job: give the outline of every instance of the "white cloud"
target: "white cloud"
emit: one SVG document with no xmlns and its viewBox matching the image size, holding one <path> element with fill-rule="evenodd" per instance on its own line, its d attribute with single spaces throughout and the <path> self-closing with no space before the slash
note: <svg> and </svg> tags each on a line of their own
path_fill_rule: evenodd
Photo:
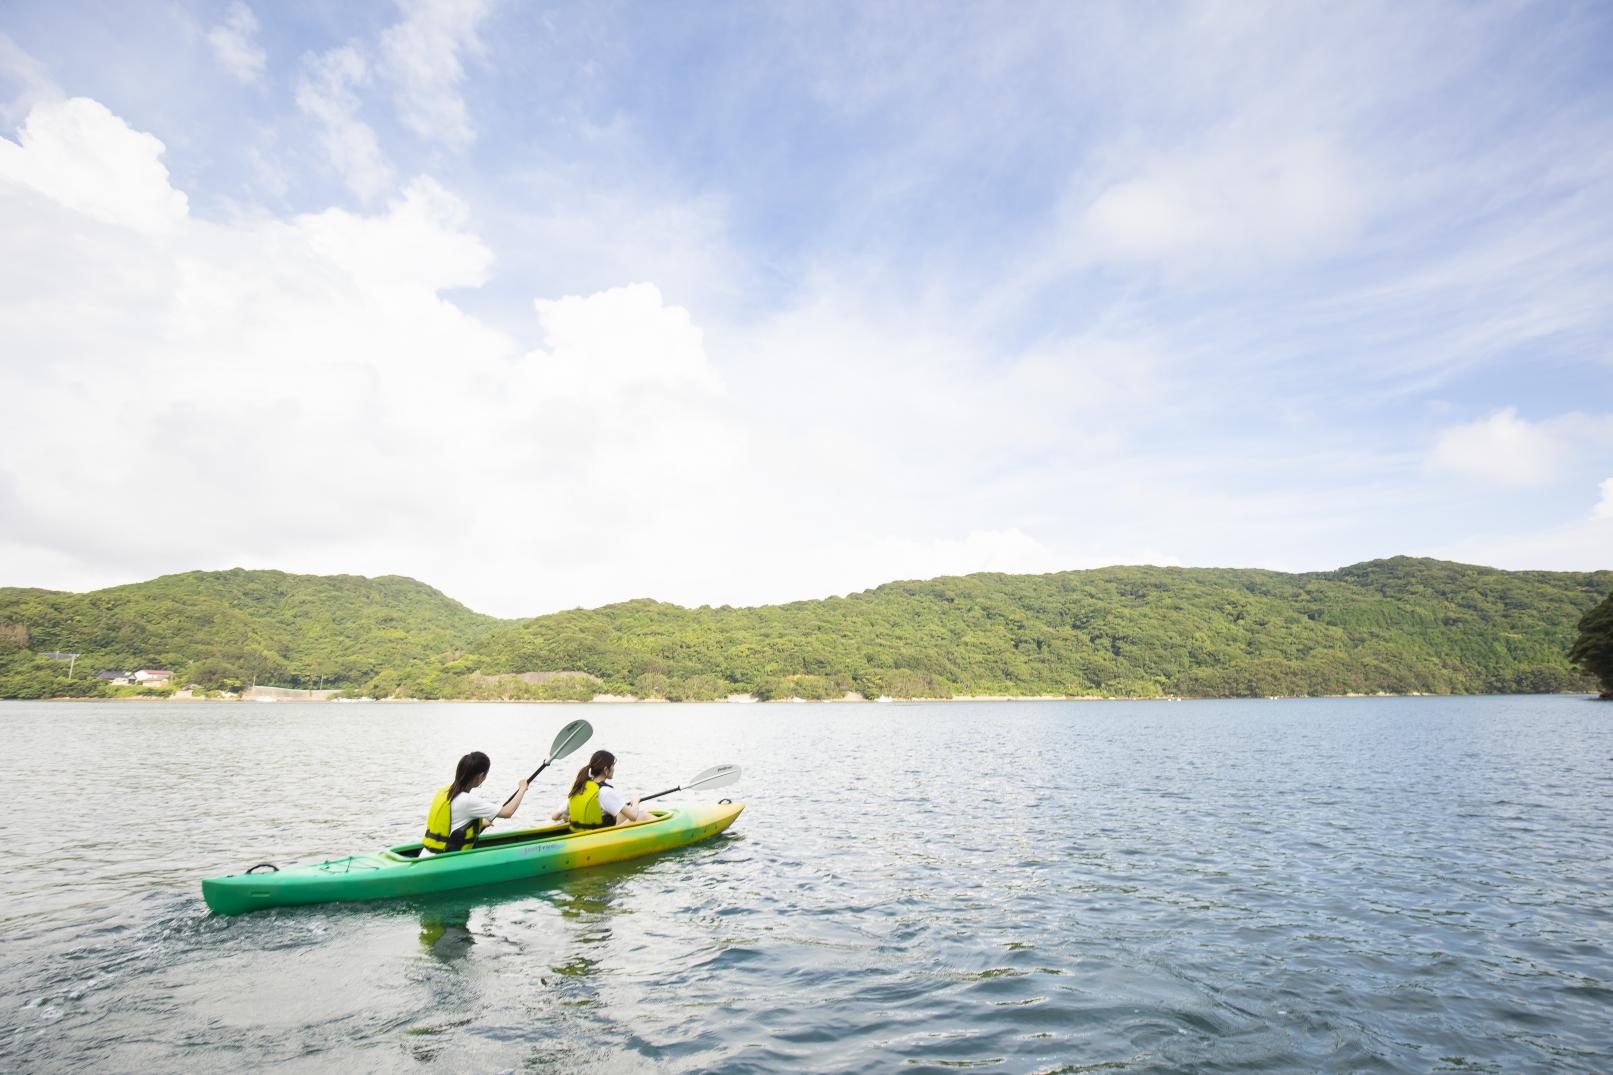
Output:
<svg viewBox="0 0 1613 1075">
<path fill-rule="evenodd" d="M 682 198 L 662 184 L 633 182 L 632 175 L 601 175 L 562 170 L 524 172 L 519 179 L 520 200 L 514 204 L 480 204 L 478 208 L 499 242 L 501 264 L 539 293 L 605 290 L 630 280 L 654 280 L 664 293 L 706 310 L 747 300 L 751 268 L 729 242 L 724 204 L 712 197 Z"/>
<path fill-rule="evenodd" d="M 1440 433 L 1429 459 L 1432 469 L 1515 487 L 1543 485 L 1559 477 L 1566 445 L 1550 430 L 1518 417 L 1515 408 L 1507 407 L 1483 420 L 1448 428 Z"/>
<path fill-rule="evenodd" d="M 75 198 L 43 200 L 32 186 L 43 175 L 67 192 L 128 163 L 128 136 L 154 160 L 162 146 L 112 120 L 107 133 L 65 156 L 55 150 L 81 110 L 35 110 L 24 145 L 10 147 L 0 185 L 0 392 L 9 445 L 0 463 L 0 563 L 30 565 L 75 588 L 198 566 L 263 565 L 318 571 L 405 572 L 428 580 L 478 606 L 512 614 L 656 592 L 681 561 L 717 575 L 724 552 L 716 508 L 745 487 L 733 470 L 746 457 L 694 319 L 646 284 L 538 303 L 534 328 L 542 344 L 529 352 L 440 297 L 444 289 L 475 286 L 488 275 L 492 255 L 466 225 L 466 206 L 432 179 L 415 180 L 379 214 L 334 209 L 284 220 L 260 216 L 219 223 L 179 215 L 163 235 L 128 231 L 125 212 Z"/>
<path fill-rule="evenodd" d="M 880 535 L 856 542 L 830 542 L 820 554 L 826 562 L 825 581 L 833 591 L 836 581 L 843 591 L 872 587 L 893 580 L 919 580 L 948 575 L 962 575 L 981 572 L 1020 573 L 1044 573 L 1069 568 L 1070 562 L 1018 527 L 1001 530 L 974 530 L 959 538 L 918 539 L 899 535 Z"/>
<path fill-rule="evenodd" d="M 964 412 L 1038 442 L 1047 431 L 1007 412 L 1015 392 L 1048 394 L 1046 357 L 1027 386 L 1011 380 L 1003 390 L 945 375 L 961 359 L 944 338 L 845 331 L 846 312 L 815 305 L 757 335 L 781 380 L 735 400 L 694 317 L 647 282 L 535 302 L 534 346 L 525 348 L 440 297 L 488 278 L 492 255 L 467 226 L 466 206 L 432 179 L 415 179 L 379 213 L 333 209 L 283 220 L 259 215 L 222 223 L 181 216 L 164 237 L 132 233 L 77 205 L 45 201 L 19 182 L 0 182 L 0 332 L 8 341 L 0 366 L 11 448 L 0 463 L 0 558 L 76 588 L 199 566 L 258 565 L 317 571 L 403 572 L 423 578 L 478 607 L 512 615 L 644 595 L 694 602 L 779 600 L 870 586 L 894 577 L 981 570 L 1047 570 L 1068 565 L 1021 524 L 979 525 L 985 514 L 945 500 L 945 463 L 968 468 L 980 453 L 935 414 Z M 63 190 L 121 161 L 119 139 L 104 139 L 61 166 Z M 918 409 L 877 416 L 854 404 L 857 391 L 914 399 Z M 21 175 L 36 175 L 39 138 L 22 147 Z M 931 500 L 922 515 L 890 510 L 916 494 Z M 913 457 L 898 467 L 878 462 L 905 440 Z M 44 110 L 30 120 L 42 132 L 63 118 Z M 899 359 L 888 371 L 867 362 L 895 350 Z"/>
<path fill-rule="evenodd" d="M 1608 478 L 1600 483 L 1599 487 L 1601 495 L 1599 500 L 1592 510 L 1592 517 L 1596 519 L 1613 519 L 1613 478 Z"/>
<path fill-rule="evenodd" d="M 1196 152 L 1166 155 L 1147 162 L 1137 172 L 1102 189 L 1082 208 L 1076 232 L 1077 256 L 1104 261 L 1152 263 L 1172 272 L 1203 269 L 1242 270 L 1328 256 L 1354 236 L 1361 226 L 1366 203 L 1358 168 L 1337 143 L 1313 134 L 1282 142 L 1226 132 Z"/>
<path fill-rule="evenodd" d="M 369 71 L 363 56 L 354 46 L 345 46 L 306 59 L 295 90 L 298 109 L 322 125 L 321 143 L 330 164 L 352 190 L 366 201 L 374 200 L 392 184 L 393 173 L 374 132 L 359 116 L 361 103 L 355 89 L 368 83 Z"/>
<path fill-rule="evenodd" d="M 165 231 L 186 217 L 186 195 L 169 187 L 167 170 L 159 161 L 165 147 L 156 137 L 133 130 L 99 103 L 82 97 L 38 104 L 30 113 L 15 143 L 0 138 L 0 180 L 32 191 L 66 207 L 109 223 L 147 232 Z"/>
<path fill-rule="evenodd" d="M 468 211 L 463 202 L 427 176 L 409 182 L 402 195 L 391 202 L 385 216 L 363 216 L 336 209 L 298 218 L 297 222 L 310 247 L 338 267 L 348 279 L 380 296 L 399 293 L 420 298 L 448 288 L 475 287 L 485 282 L 493 257 L 481 240 L 466 230 Z"/>
<path fill-rule="evenodd" d="M 232 76 L 245 84 L 261 79 L 266 63 L 266 53 L 253 39 L 260 25 L 250 8 L 238 0 L 227 9 L 225 19 L 208 30 L 207 39 L 219 61 Z"/>
<path fill-rule="evenodd" d="M 461 54 L 477 54 L 483 49 L 476 29 L 490 7 L 487 0 L 398 0 L 405 18 L 382 34 L 381 47 L 386 73 L 397 84 L 396 103 L 402 122 L 423 137 L 460 147 L 474 140 L 474 132 L 461 91 L 464 75 Z"/>
<path fill-rule="evenodd" d="M 1613 569 L 1613 515 L 1602 515 L 1554 526 L 1514 533 L 1487 533 L 1432 549 L 1429 554 L 1442 558 L 1488 565 L 1513 570 L 1547 570 L 1580 571 Z"/>
<path fill-rule="evenodd" d="M 627 389 L 666 389 L 690 385 L 706 391 L 719 391 L 720 382 L 705 353 L 703 335 L 683 308 L 665 306 L 659 290 L 653 284 L 643 283 L 609 290 L 589 297 L 570 296 L 557 300 L 538 300 L 535 304 L 544 337 L 544 350 L 527 358 L 544 366 L 546 383 L 554 390 L 573 396 L 611 396 Z"/>
</svg>

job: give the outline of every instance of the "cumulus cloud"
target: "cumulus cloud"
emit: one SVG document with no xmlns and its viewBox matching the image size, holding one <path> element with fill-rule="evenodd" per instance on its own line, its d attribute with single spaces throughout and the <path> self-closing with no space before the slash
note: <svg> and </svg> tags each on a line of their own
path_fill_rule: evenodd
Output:
<svg viewBox="0 0 1613 1075">
<path fill-rule="evenodd" d="M 897 368 L 873 383 L 857 369 L 893 338 L 802 335 L 812 311 L 775 323 L 754 341 L 795 365 L 746 405 L 733 398 L 696 317 L 646 282 L 534 302 L 529 346 L 468 315 L 442 293 L 481 284 L 492 270 L 488 246 L 468 228 L 467 206 L 436 181 L 417 178 L 375 213 L 335 208 L 288 218 L 250 216 L 219 223 L 176 213 L 164 234 L 133 230 L 98 204 L 46 198 L 32 185 L 50 161 L 67 192 L 125 162 L 129 138 L 154 161 L 163 147 L 105 115 L 106 136 L 63 158 L 52 148 L 76 128 L 74 113 L 39 109 L 0 177 L 0 331 L 8 340 L 0 370 L 10 448 L 0 463 L 0 560 L 58 585 L 89 586 L 197 566 L 270 565 L 295 570 L 412 573 L 488 611 L 517 614 L 644 595 L 694 602 L 782 600 L 937 572 L 1056 569 L 1065 561 L 1022 524 L 977 525 L 942 499 L 941 454 L 963 466 L 977 453 L 925 411 L 877 422 L 845 405 L 850 383 L 883 395 L 907 391 L 902 379 L 927 371 L 924 407 L 969 408 L 994 424 L 1007 420 L 1007 401 L 942 377 L 939 339 L 908 340 Z M 884 490 L 932 497 L 924 517 L 884 510 Z M 903 438 L 912 444 L 911 465 L 870 465 Z M 851 516 L 834 516 L 847 490 L 859 490 Z M 832 379 L 813 385 L 813 359 Z"/>
<path fill-rule="evenodd" d="M 528 358 L 547 367 L 552 388 L 573 395 L 613 395 L 625 389 L 667 389 L 688 385 L 712 392 L 721 385 L 705 354 L 702 332 L 693 324 L 687 309 L 666 306 L 657 287 L 644 283 L 609 290 L 590 297 L 570 296 L 557 300 L 538 300 L 535 304 L 545 341 L 544 350 Z"/>
<path fill-rule="evenodd" d="M 393 171 L 372 128 L 360 118 L 361 103 L 356 90 L 369 82 L 369 68 L 361 52 L 355 46 L 344 46 L 306 59 L 295 90 L 298 108 L 322 127 L 320 142 L 328 162 L 352 191 L 366 201 L 375 199 L 392 185 Z"/>
<path fill-rule="evenodd" d="M 1448 428 L 1438 435 L 1429 462 L 1433 469 L 1514 487 L 1542 485 L 1558 478 L 1566 447 L 1560 438 L 1547 429 L 1518 417 L 1515 407 L 1507 407 L 1485 419 Z"/>
<path fill-rule="evenodd" d="M 734 466 L 745 457 L 694 318 L 645 284 L 539 302 L 527 351 L 441 296 L 486 279 L 492 255 L 467 225 L 465 204 L 435 181 L 417 178 L 377 213 L 333 209 L 284 219 L 253 215 L 222 224 L 184 216 L 182 194 L 107 204 L 75 195 L 95 178 L 160 155 L 162 146 L 89 103 L 33 112 L 22 144 L 6 144 L 0 176 L 0 332 L 7 340 L 0 366 L 8 449 L 0 463 L 0 562 L 50 571 L 58 584 L 91 585 L 196 566 L 269 565 L 312 571 L 406 572 L 431 580 L 478 606 L 512 614 L 654 592 L 668 565 L 690 558 L 718 571 L 712 507 L 735 495 Z M 163 234 L 129 228 L 153 202 L 170 210 Z M 87 114 L 103 124 L 102 137 L 78 140 Z M 61 197 L 46 199 L 36 188 L 46 175 Z"/>
<path fill-rule="evenodd" d="M 380 41 L 385 70 L 397 87 L 395 99 L 400 117 L 409 128 L 425 138 L 456 146 L 466 145 L 475 138 L 462 92 L 464 72 L 461 56 L 478 54 L 483 47 L 476 30 L 489 9 L 488 0 L 399 0 L 404 19 L 384 32 Z"/>
<path fill-rule="evenodd" d="M 235 2 L 230 5 L 222 22 L 214 25 L 208 30 L 207 39 L 221 65 L 236 79 L 245 83 L 257 82 L 263 75 L 267 58 L 265 51 L 254 40 L 259 24 L 251 9 L 245 3 Z"/>
<path fill-rule="evenodd" d="M 1592 510 L 1592 517 L 1598 519 L 1613 519 L 1613 478 L 1608 478 L 1600 483 L 1600 491 L 1601 495 L 1599 500 Z"/>
<path fill-rule="evenodd" d="M 147 232 L 166 231 L 187 215 L 187 197 L 169 185 L 167 171 L 160 161 L 164 147 L 158 139 L 132 129 L 98 102 L 83 97 L 36 105 L 18 134 L 17 142 L 0 139 L 0 180 L 105 222 Z"/>
</svg>

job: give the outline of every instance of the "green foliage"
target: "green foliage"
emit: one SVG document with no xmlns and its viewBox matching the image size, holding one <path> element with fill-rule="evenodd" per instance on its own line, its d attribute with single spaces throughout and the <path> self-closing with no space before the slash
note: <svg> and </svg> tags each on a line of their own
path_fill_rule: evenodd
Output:
<svg viewBox="0 0 1613 1075">
<path fill-rule="evenodd" d="M 646 600 L 503 623 L 488 630 L 479 653 L 485 669 L 571 668 L 589 671 L 619 690 L 673 697 L 695 679 L 768 698 L 827 698 L 853 690 L 866 696 L 939 697 L 961 694 L 1116 696 L 1238 696 L 1576 690 L 1588 684 L 1564 657 L 1575 621 L 1613 579 L 1613 573 L 1508 572 L 1436 561 L 1398 558 L 1303 576 L 1261 571 L 1126 567 L 1038 576 L 982 575 L 890 584 L 848 597 L 747 609 L 687 609 Z"/>
<path fill-rule="evenodd" d="M 467 609 L 426 585 L 401 577 L 309 576 L 238 569 L 220 572 L 192 572 L 80 595 L 31 589 L 0 589 L 0 622 L 25 631 L 30 651 L 70 650 L 81 653 L 73 683 L 63 674 L 59 683 L 35 684 L 49 696 L 93 694 L 90 685 L 97 672 L 150 668 L 171 668 L 181 684 L 194 680 L 204 687 L 227 690 L 257 684 L 304 688 L 362 686 L 383 673 L 400 671 L 476 641 L 496 621 Z M 0 697 L 20 697 L 10 674 L 0 670 Z M 0 661 L 6 642 L 0 637 Z"/>
<path fill-rule="evenodd" d="M 0 589 L 0 697 L 105 693 L 92 679 L 98 671 L 167 666 L 184 682 L 220 691 L 256 683 L 293 687 L 334 686 L 353 696 L 582 701 L 601 691 L 692 702 L 748 691 L 764 698 L 944 697 L 958 694 L 1096 696 L 1238 696 L 1584 690 L 1594 682 L 1568 659 L 1607 682 L 1613 615 L 1606 601 L 1586 615 L 1613 584 L 1613 573 L 1510 572 L 1431 560 L 1396 558 L 1306 575 L 1248 570 L 1123 567 L 1035 576 L 989 574 L 890 584 L 850 596 L 764 607 L 688 609 L 647 599 L 508 622 L 478 615 L 423 584 L 400 578 L 317 577 L 242 571 L 185 574 L 83 595 Z M 80 652 L 76 678 L 36 653 L 58 649 Z"/>
<path fill-rule="evenodd" d="M 1613 700 L 1613 591 L 1584 615 L 1578 623 L 1578 636 L 1569 654 L 1571 660 L 1600 681 L 1603 699 Z"/>
</svg>

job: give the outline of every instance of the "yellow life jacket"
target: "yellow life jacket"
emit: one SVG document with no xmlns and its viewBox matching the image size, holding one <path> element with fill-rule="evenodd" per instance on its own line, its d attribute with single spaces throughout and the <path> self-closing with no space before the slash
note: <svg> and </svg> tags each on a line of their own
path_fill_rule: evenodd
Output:
<svg viewBox="0 0 1613 1075">
<path fill-rule="evenodd" d="M 567 810 L 572 831 L 592 829 L 614 825 L 616 821 L 615 815 L 604 813 L 600 807 L 599 796 L 601 787 L 610 787 L 609 783 L 599 783 L 590 779 L 585 784 L 583 790 L 569 797 Z"/>
<path fill-rule="evenodd" d="M 486 825 L 486 820 L 474 819 L 455 831 L 450 831 L 451 817 L 451 801 L 449 797 L 450 785 L 437 790 L 428 811 L 427 826 L 422 842 L 427 850 L 440 853 L 473 848 L 480 833 Z"/>
</svg>

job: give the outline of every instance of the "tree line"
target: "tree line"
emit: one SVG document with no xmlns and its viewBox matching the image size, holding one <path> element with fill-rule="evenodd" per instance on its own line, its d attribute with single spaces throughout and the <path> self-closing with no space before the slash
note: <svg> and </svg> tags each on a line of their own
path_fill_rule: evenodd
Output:
<svg viewBox="0 0 1613 1075">
<path fill-rule="evenodd" d="M 584 700 L 600 693 L 696 702 L 744 692 L 762 698 L 1010 696 L 1217 697 L 1578 691 L 1611 686 L 1613 572 L 1516 572 L 1399 556 L 1325 572 L 1292 574 L 1259 570 L 1125 567 L 1035 575 L 982 574 L 889 584 L 843 597 L 748 608 L 679 606 L 645 599 L 518 620 L 487 617 L 410 578 L 294 575 L 269 571 L 192 572 L 86 594 L 0 589 L 0 697 L 98 696 L 123 692 L 94 678 L 100 672 L 162 666 L 207 690 L 234 691 L 248 686 L 329 687 L 371 697 Z M 79 653 L 73 668 L 41 655 L 54 651 Z"/>
</svg>

